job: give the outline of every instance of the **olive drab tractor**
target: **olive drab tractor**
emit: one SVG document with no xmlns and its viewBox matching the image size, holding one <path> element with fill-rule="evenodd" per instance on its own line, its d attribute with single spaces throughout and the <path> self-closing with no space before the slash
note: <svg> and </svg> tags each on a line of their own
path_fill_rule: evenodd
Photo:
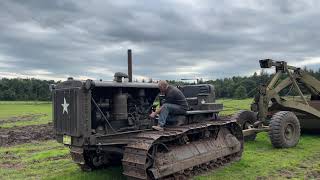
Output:
<svg viewBox="0 0 320 180">
<path fill-rule="evenodd" d="M 243 151 L 243 136 L 241 127 L 233 120 L 226 118 L 221 118 L 217 115 L 223 108 L 222 104 L 215 103 L 214 87 L 210 85 L 191 85 L 179 87 L 186 97 L 189 105 L 189 110 L 183 115 L 177 117 L 179 124 L 167 124 L 164 131 L 154 131 L 151 127 L 157 124 L 157 119 L 150 119 L 149 115 L 153 110 L 154 103 L 160 94 L 156 83 L 146 83 L 132 82 L 132 68 L 131 51 L 128 50 L 129 74 L 116 73 L 113 81 L 97 81 L 89 80 L 83 81 L 75 80 L 71 78 L 56 85 L 53 89 L 53 106 L 54 128 L 57 141 L 69 147 L 72 159 L 84 170 L 92 170 L 117 164 L 123 164 L 123 175 L 130 179 L 151 179 L 189 177 L 206 170 L 215 168 L 240 159 Z"/>
</svg>

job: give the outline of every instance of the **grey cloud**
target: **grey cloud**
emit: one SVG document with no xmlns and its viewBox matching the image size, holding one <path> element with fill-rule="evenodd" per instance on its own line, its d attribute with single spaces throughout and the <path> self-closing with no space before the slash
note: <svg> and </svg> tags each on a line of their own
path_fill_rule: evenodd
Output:
<svg viewBox="0 0 320 180">
<path fill-rule="evenodd" d="M 311 1 L 303 0 L 274 0 L 270 1 L 254 0 L 233 1 L 229 0 L 219 1 L 212 1 L 206 0 L 199 2 L 185 0 L 141 1 L 95 1 L 61 0 L 53 1 L 33 0 L 29 1 L 17 0 L 5 0 L 0 2 L 0 71 L 2 76 L 5 72 L 24 73 L 31 77 L 33 72 L 44 73 L 43 77 L 57 78 L 68 76 L 110 79 L 110 72 L 126 71 L 126 50 L 132 47 L 134 54 L 134 75 L 152 77 L 156 79 L 175 79 L 197 77 L 219 78 L 235 75 L 248 75 L 259 69 L 257 60 L 264 58 L 274 58 L 288 61 L 292 63 L 310 58 L 316 58 L 320 57 L 319 42 L 319 2 L 315 0 Z M 313 63 L 308 67 L 316 69 L 320 66 Z"/>
</svg>

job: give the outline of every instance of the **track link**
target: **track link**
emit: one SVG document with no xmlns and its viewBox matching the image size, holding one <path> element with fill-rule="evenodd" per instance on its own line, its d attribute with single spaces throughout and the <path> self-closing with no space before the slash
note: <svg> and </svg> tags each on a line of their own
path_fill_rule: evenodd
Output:
<svg viewBox="0 0 320 180">
<path fill-rule="evenodd" d="M 137 135 L 137 141 L 126 146 L 122 162 L 123 168 L 123 174 L 129 179 L 185 179 L 203 172 L 217 168 L 229 163 L 240 159 L 243 151 L 243 138 L 240 126 L 236 122 L 216 121 L 211 122 L 201 123 L 191 125 L 172 128 L 168 128 L 164 131 L 156 131 L 144 132 Z M 190 160 L 194 156 L 186 157 L 180 167 L 179 164 L 175 166 L 173 164 L 177 162 L 170 163 L 170 157 L 175 156 L 175 152 L 179 152 L 184 150 L 187 151 L 193 148 L 198 151 L 192 151 L 199 155 L 194 163 L 190 165 Z M 202 156 L 206 153 L 201 154 L 201 149 L 207 149 L 209 148 L 215 148 L 216 153 L 214 153 L 205 160 L 207 161 L 201 161 Z M 228 138 L 223 134 L 226 129 L 230 132 L 228 136 L 233 136 Z M 180 159 L 184 158 L 183 152 L 176 154 Z"/>
</svg>

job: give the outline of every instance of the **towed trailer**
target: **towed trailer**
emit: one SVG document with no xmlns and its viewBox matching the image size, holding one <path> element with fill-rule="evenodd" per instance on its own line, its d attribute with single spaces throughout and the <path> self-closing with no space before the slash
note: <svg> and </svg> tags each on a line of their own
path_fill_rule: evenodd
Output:
<svg viewBox="0 0 320 180">
<path fill-rule="evenodd" d="M 270 68 L 275 67 L 276 72 L 270 81 L 266 84 L 260 86 L 257 94 L 251 106 L 251 111 L 241 111 L 233 116 L 241 126 L 246 140 L 254 140 L 258 132 L 269 132 L 269 135 L 272 145 L 277 148 L 287 148 L 296 146 L 298 144 L 301 130 L 315 130 L 320 129 L 320 81 L 302 69 L 294 66 L 290 66 L 284 61 L 276 61 L 269 59 L 260 60 L 260 68 Z M 298 93 L 299 97 L 293 99 L 284 96 L 283 92 L 289 89 L 289 90 L 294 90 Z M 304 86 L 304 90 L 300 88 Z M 307 97 L 311 94 L 310 98 Z"/>
</svg>

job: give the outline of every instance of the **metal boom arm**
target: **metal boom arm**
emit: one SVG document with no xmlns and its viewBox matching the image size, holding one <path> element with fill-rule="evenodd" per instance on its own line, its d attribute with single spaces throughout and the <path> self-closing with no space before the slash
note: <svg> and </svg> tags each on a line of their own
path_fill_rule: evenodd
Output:
<svg viewBox="0 0 320 180">
<path fill-rule="evenodd" d="M 301 69 L 293 66 L 288 66 L 285 61 L 276 61 L 269 59 L 260 60 L 260 68 L 270 68 L 275 66 L 276 70 L 276 73 L 271 80 L 267 85 L 262 85 L 259 90 L 259 93 L 251 107 L 253 111 L 258 112 L 258 117 L 260 121 L 265 121 L 268 111 L 274 107 L 278 107 L 276 109 L 290 110 L 305 113 L 311 114 L 315 116 L 320 118 L 320 111 L 309 105 L 309 103 L 300 88 L 298 84 L 302 84 L 309 90 L 313 97 L 319 97 L 320 93 L 320 81 Z M 292 85 L 294 89 L 298 92 L 300 96 L 302 101 L 293 100 L 289 100 L 282 97 L 279 94 L 282 90 Z M 279 79 L 284 75 L 288 76 L 283 80 Z M 272 102 L 271 107 L 269 102 Z"/>
</svg>

